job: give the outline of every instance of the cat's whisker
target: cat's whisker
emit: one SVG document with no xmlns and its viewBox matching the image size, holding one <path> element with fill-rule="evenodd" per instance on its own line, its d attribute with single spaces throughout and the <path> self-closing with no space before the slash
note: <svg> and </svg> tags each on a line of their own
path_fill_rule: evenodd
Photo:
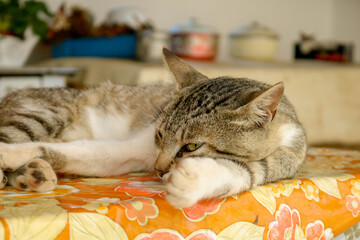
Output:
<svg viewBox="0 0 360 240">
<path fill-rule="evenodd" d="M 157 119 L 160 115 L 162 111 L 157 105 L 151 105 L 151 106 L 154 110 L 155 111 L 154 114 L 155 114 L 154 119 Z"/>
</svg>

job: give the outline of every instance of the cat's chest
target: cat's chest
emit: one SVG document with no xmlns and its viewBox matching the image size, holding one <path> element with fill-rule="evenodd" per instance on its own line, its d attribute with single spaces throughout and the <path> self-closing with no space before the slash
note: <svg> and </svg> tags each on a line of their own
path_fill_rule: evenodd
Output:
<svg viewBox="0 0 360 240">
<path fill-rule="evenodd" d="M 105 140 L 122 140 L 130 138 L 132 134 L 130 127 L 131 116 L 126 113 L 119 113 L 111 111 L 103 111 L 102 109 L 92 108 L 89 107 L 85 109 L 80 120 L 80 121 L 70 125 L 63 133 L 62 139 L 66 141 L 72 141 L 82 139 Z"/>
<path fill-rule="evenodd" d="M 104 140 L 109 139 L 114 139 L 121 140 L 129 138 L 131 133 L 130 130 L 130 125 L 131 117 L 128 113 L 124 113 L 104 112 L 100 110 L 92 109 L 94 108 L 88 108 L 87 111 L 88 124 L 91 131 L 94 139 Z"/>
</svg>

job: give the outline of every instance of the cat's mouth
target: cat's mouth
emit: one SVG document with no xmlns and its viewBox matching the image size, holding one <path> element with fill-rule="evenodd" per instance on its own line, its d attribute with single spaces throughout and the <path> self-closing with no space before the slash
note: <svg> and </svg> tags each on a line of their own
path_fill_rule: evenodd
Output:
<svg viewBox="0 0 360 240">
<path fill-rule="evenodd" d="M 155 168 L 155 171 L 157 175 L 161 178 L 163 178 L 164 175 L 168 173 L 168 171 L 163 171 Z"/>
<path fill-rule="evenodd" d="M 164 183 L 166 184 L 167 183 L 170 176 L 171 175 L 169 171 L 165 172 L 161 172 L 161 171 L 155 169 L 155 171 L 159 177 L 160 177 L 163 182 Z"/>
</svg>

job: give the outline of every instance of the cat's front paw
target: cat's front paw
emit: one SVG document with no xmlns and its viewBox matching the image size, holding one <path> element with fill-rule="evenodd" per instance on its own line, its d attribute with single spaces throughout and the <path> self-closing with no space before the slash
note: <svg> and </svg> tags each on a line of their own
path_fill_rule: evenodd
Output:
<svg viewBox="0 0 360 240">
<path fill-rule="evenodd" d="M 33 160 L 21 167 L 12 172 L 8 173 L 8 177 L 10 185 L 17 189 L 22 190 L 29 191 L 44 192 L 52 190 L 56 187 L 57 182 L 57 178 L 55 173 L 53 169 L 51 168 L 50 164 L 43 160 L 37 159 L 38 160 Z"/>
<path fill-rule="evenodd" d="M 166 184 L 167 192 L 167 196 L 166 198 L 174 207 L 181 208 L 189 207 L 193 205 L 197 202 L 205 197 L 208 187 L 208 183 L 207 179 L 210 178 L 209 171 L 213 164 L 214 160 L 207 158 L 187 158 L 182 160 L 175 169 L 171 171 Z"/>
</svg>

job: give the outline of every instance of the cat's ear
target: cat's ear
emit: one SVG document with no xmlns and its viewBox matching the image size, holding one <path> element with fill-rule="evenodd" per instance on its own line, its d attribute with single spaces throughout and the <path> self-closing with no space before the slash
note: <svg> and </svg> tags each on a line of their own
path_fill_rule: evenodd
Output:
<svg viewBox="0 0 360 240">
<path fill-rule="evenodd" d="M 248 126 L 262 126 L 272 121 L 275 116 L 277 108 L 279 104 L 284 93 L 284 86 L 282 82 L 280 82 L 263 91 L 250 102 L 242 108 L 242 113 L 244 117 L 245 115 L 246 121 Z"/>
<path fill-rule="evenodd" d="M 198 81 L 208 79 L 206 76 L 197 71 L 192 67 L 180 58 L 178 57 L 167 49 L 163 47 L 163 55 L 164 61 L 177 82 L 178 90 L 182 89 L 191 85 Z"/>
</svg>

